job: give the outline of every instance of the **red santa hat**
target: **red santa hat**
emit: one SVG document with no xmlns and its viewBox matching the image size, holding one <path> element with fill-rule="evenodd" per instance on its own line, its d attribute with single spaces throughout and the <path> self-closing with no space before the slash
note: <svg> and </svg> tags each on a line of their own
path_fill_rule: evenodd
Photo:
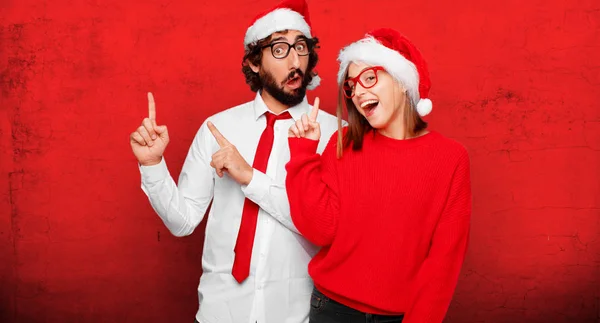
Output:
<svg viewBox="0 0 600 323">
<path fill-rule="evenodd" d="M 426 63 L 418 49 L 405 37 L 397 31 L 389 28 L 380 28 L 367 33 L 364 38 L 344 47 L 340 52 L 338 58 L 340 65 L 338 76 L 338 84 L 342 84 L 346 77 L 348 65 L 352 62 L 361 62 L 365 64 L 382 66 L 391 75 L 405 87 L 412 102 L 420 116 L 424 116 L 430 113 L 432 109 L 432 103 L 429 98 L 430 78 Z"/>
<path fill-rule="evenodd" d="M 311 25 L 307 2 L 304 0 L 283 0 L 274 7 L 257 15 L 253 20 L 246 32 L 244 39 L 244 44 L 246 48 L 251 44 L 255 43 L 271 35 L 271 34 L 285 30 L 298 30 L 308 38 L 312 38 L 311 31 Z M 307 89 L 314 89 L 319 85 L 320 81 L 319 76 L 315 75 Z"/>
</svg>

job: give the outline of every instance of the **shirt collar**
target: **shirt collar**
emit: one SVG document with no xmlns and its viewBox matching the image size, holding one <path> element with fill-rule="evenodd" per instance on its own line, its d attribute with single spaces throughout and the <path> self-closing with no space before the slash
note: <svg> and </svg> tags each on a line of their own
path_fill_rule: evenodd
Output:
<svg viewBox="0 0 600 323">
<path fill-rule="evenodd" d="M 289 112 L 292 117 L 295 121 L 299 120 L 304 113 L 309 113 L 310 109 L 307 99 L 305 95 L 302 102 L 295 106 L 289 108 L 285 111 Z M 266 112 L 270 111 L 264 102 L 260 94 L 262 90 L 258 90 L 253 103 L 255 121 Z"/>
</svg>

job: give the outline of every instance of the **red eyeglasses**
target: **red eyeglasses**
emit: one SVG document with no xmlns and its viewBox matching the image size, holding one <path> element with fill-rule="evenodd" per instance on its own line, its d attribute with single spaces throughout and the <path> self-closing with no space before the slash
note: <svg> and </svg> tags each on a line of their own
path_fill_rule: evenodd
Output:
<svg viewBox="0 0 600 323">
<path fill-rule="evenodd" d="M 363 69 L 356 77 L 346 79 L 343 84 L 343 89 L 344 95 L 348 98 L 352 98 L 354 95 L 354 91 L 357 83 L 359 83 L 363 88 L 367 89 L 372 87 L 377 84 L 378 79 L 377 76 L 377 71 L 386 70 L 381 66 L 374 66 Z"/>
</svg>

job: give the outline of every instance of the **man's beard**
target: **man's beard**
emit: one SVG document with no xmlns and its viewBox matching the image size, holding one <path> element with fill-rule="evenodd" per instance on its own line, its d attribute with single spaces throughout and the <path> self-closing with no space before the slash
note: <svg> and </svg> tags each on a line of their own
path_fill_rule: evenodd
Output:
<svg viewBox="0 0 600 323">
<path fill-rule="evenodd" d="M 291 72 L 285 80 L 279 86 L 271 73 L 267 72 L 260 73 L 263 89 L 279 102 L 287 106 L 294 106 L 301 103 L 305 96 L 308 83 L 304 77 L 304 73 L 299 69 Z M 302 81 L 301 86 L 290 93 L 286 93 L 284 89 L 286 83 L 296 75 L 300 77 Z"/>
</svg>

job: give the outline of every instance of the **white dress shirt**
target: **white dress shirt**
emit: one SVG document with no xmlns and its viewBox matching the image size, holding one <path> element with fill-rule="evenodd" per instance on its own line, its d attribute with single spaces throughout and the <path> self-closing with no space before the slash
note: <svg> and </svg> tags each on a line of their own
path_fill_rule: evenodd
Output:
<svg viewBox="0 0 600 323">
<path fill-rule="evenodd" d="M 207 118 L 196 134 L 185 161 L 177 185 L 169 173 L 164 156 L 159 164 L 152 166 L 140 166 L 143 190 L 148 197 L 152 206 L 173 235 L 184 236 L 191 234 L 201 221 L 209 204 L 213 202 L 207 221 L 202 262 L 203 273 L 198 287 L 199 309 L 195 318 L 202 323 L 307 323 L 313 284 L 307 270 L 308 263 L 318 250 L 298 233 L 291 219 L 285 184 L 285 164 L 289 161 L 288 128 L 305 113 L 309 114 L 311 107 L 305 97 L 302 103 L 287 110 L 293 119 L 279 120 L 275 122 L 273 147 L 265 174 L 255 169 L 250 184 L 243 187 L 226 174 L 221 179 L 210 165 L 211 157 L 220 148 L 206 125 L 206 121 L 210 120 L 229 142 L 233 144 L 248 163 L 252 165 L 256 149 L 261 135 L 266 126 L 266 118 L 263 114 L 269 110 L 258 92 L 253 101 L 226 110 Z M 244 201 L 246 197 L 260 206 L 251 262 L 250 275 L 241 285 L 231 275 L 234 258 L 234 249 L 240 225 Z M 337 129 L 337 118 L 321 110 L 317 119 L 321 127 L 321 137 L 318 152 L 322 152 L 331 136 Z"/>
</svg>

